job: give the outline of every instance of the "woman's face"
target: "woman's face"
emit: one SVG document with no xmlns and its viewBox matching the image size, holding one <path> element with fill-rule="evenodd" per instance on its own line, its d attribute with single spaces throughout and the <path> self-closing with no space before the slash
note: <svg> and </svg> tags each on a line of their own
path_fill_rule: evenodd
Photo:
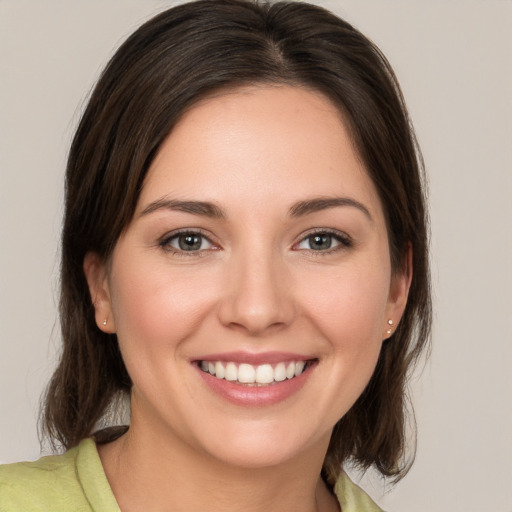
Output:
<svg viewBox="0 0 512 512">
<path fill-rule="evenodd" d="M 117 243 L 109 267 L 103 267 L 93 258 L 86 258 L 85 268 L 96 304 L 99 327 L 117 334 L 122 354 L 132 381 L 132 432 L 167 439 L 234 465 L 257 467 L 289 461 L 311 450 L 326 449 L 332 428 L 358 398 L 373 373 L 390 318 L 397 324 L 405 305 L 409 281 L 407 274 L 392 275 L 384 214 L 374 186 L 357 155 L 338 110 L 324 96 L 301 87 L 260 87 L 244 88 L 204 100 L 184 115 L 162 146 L 147 175 L 134 218 Z"/>
</svg>

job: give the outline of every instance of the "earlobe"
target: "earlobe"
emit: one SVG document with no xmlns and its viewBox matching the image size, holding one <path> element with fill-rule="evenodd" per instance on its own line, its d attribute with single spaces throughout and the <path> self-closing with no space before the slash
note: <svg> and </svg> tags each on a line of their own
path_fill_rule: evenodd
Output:
<svg viewBox="0 0 512 512">
<path fill-rule="evenodd" d="M 95 313 L 96 324 L 100 330 L 106 333 L 115 333 L 115 323 L 112 310 L 106 263 L 101 259 L 97 253 L 89 252 L 84 257 L 83 267 Z"/>
<path fill-rule="evenodd" d="M 412 280 L 413 272 L 412 256 L 413 254 L 412 245 L 408 242 L 407 252 L 404 259 L 404 264 L 402 268 L 397 271 L 392 275 L 386 315 L 385 338 L 390 337 L 397 328 L 405 309 Z"/>
</svg>

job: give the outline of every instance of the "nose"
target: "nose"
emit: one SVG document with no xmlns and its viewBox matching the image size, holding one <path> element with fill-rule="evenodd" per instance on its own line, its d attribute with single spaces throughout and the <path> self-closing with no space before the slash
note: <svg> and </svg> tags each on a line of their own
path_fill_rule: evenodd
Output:
<svg viewBox="0 0 512 512">
<path fill-rule="evenodd" d="M 296 313 L 296 308 L 293 300 L 291 282 L 284 262 L 274 255 L 270 254 L 250 255 L 246 253 L 231 261 L 227 273 L 226 286 L 218 312 L 220 322 L 227 327 L 241 330 L 252 336 L 260 336 L 287 326 L 292 322 Z"/>
</svg>

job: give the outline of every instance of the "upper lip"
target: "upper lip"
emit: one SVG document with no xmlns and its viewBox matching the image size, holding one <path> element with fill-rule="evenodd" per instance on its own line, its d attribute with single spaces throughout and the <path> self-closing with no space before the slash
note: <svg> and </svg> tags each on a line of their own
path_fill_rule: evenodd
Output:
<svg viewBox="0 0 512 512">
<path fill-rule="evenodd" d="M 194 362 L 202 361 L 213 362 L 219 361 L 239 363 L 244 363 L 253 365 L 270 364 L 276 364 L 282 362 L 287 362 L 292 361 L 296 362 L 301 361 L 308 361 L 316 358 L 306 355 L 288 352 L 275 352 L 277 351 L 268 352 L 254 353 L 238 351 L 233 352 L 227 352 L 205 355 L 193 359 Z"/>
</svg>

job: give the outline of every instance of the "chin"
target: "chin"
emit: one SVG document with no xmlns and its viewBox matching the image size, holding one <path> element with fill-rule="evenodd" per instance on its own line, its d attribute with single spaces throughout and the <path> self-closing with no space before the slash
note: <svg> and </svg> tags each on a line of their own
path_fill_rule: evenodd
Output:
<svg viewBox="0 0 512 512">
<path fill-rule="evenodd" d="M 214 458 L 230 466 L 247 469 L 263 469 L 278 466 L 289 463 L 293 460 L 299 460 L 313 448 L 317 451 L 320 445 L 322 450 L 326 450 L 330 437 L 330 431 L 318 439 L 314 438 L 310 434 L 287 428 L 276 428 L 269 425 L 260 425 L 252 428 L 247 427 L 235 434 L 229 433 L 223 436 L 216 436 L 208 442 L 205 448 Z"/>
</svg>

